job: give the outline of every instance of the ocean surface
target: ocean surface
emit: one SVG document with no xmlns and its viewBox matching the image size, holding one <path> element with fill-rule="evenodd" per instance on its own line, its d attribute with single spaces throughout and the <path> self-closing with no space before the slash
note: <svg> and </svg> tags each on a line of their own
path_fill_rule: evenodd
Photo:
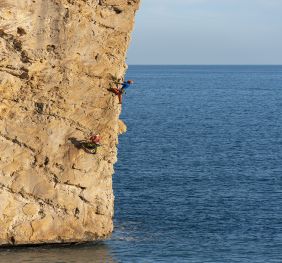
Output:
<svg viewBox="0 0 282 263">
<path fill-rule="evenodd" d="M 122 117 L 128 127 L 128 132 L 120 138 L 118 162 L 115 167 L 114 183 L 115 201 L 115 232 L 109 240 L 95 244 L 57 248 L 52 247 L 0 250 L 0 262 L 46 262 L 69 263 L 108 262 L 149 263 L 153 262 L 222 263 L 282 263 L 282 66 L 130 66 L 126 78 L 135 80 L 134 87 L 128 90 L 124 98 Z"/>
</svg>

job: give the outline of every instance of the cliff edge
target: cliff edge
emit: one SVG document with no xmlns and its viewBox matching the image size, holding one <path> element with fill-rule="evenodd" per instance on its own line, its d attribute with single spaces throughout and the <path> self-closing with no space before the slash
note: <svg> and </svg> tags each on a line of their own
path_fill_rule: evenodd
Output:
<svg viewBox="0 0 282 263">
<path fill-rule="evenodd" d="M 1 151 L 0 162 L 0 245 L 40 244 L 45 243 L 80 242 L 101 239 L 113 231 L 113 197 L 112 183 L 113 165 L 116 161 L 120 110 L 117 99 L 108 89 L 112 86 L 113 80 L 123 78 L 126 69 L 125 58 L 136 11 L 140 0 L 0 0 L 0 147 Z M 99 133 L 102 138 L 102 146 L 95 155 L 88 153 L 79 146 L 79 142 L 89 137 L 90 132 Z"/>
</svg>

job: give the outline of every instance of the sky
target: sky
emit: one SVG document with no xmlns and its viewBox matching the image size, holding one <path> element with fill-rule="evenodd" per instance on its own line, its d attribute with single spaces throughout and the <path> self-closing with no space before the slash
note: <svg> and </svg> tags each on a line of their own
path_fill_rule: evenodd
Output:
<svg viewBox="0 0 282 263">
<path fill-rule="evenodd" d="M 135 27 L 127 57 L 127 64 L 187 64 L 191 65 L 202 64 L 253 64 L 282 64 L 282 0 L 141 0 L 141 6 L 137 14 Z"/>
</svg>

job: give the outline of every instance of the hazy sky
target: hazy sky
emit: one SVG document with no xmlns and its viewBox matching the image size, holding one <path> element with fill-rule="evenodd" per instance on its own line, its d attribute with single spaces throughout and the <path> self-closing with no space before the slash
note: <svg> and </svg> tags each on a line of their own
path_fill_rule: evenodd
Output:
<svg viewBox="0 0 282 263">
<path fill-rule="evenodd" d="M 282 64 L 282 0 L 142 0 L 141 7 L 137 14 L 136 23 L 131 45 L 127 56 L 129 64 Z"/>
</svg>

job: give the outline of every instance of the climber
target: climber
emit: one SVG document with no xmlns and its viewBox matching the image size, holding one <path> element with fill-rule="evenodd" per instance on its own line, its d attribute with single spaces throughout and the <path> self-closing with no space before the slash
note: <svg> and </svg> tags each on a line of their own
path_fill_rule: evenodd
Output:
<svg viewBox="0 0 282 263">
<path fill-rule="evenodd" d="M 100 143 L 101 138 L 99 134 L 91 134 L 89 141 L 82 141 L 81 146 L 85 151 L 89 153 L 96 154 L 97 152 L 97 148 L 101 146 L 101 141 Z"/>
<path fill-rule="evenodd" d="M 122 83 L 116 82 L 116 84 L 121 85 L 123 86 L 120 88 L 115 88 L 109 89 L 113 92 L 118 96 L 119 100 L 119 104 L 122 104 L 122 94 L 125 93 L 126 89 L 130 87 L 134 82 L 133 80 L 129 80 L 127 81 Z"/>
<path fill-rule="evenodd" d="M 98 145 L 100 145 L 100 142 L 101 138 L 99 134 L 92 134 L 90 138 L 91 143 Z"/>
</svg>

